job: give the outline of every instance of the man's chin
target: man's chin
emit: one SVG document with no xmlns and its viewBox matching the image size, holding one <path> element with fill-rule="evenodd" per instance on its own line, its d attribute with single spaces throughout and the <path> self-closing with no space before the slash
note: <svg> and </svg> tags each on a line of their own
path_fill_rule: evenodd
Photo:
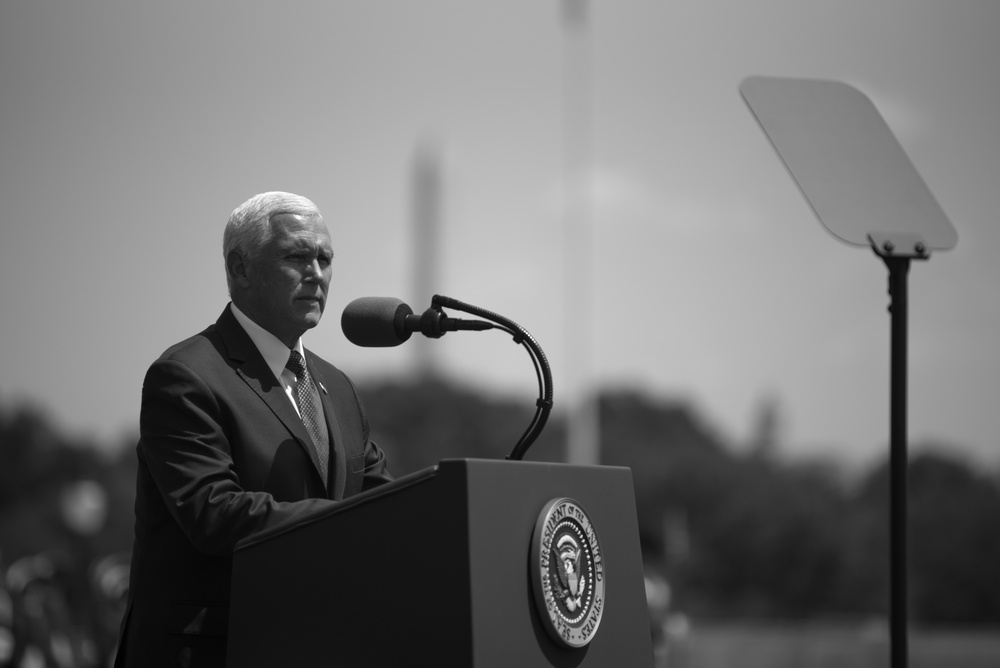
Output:
<svg viewBox="0 0 1000 668">
<path fill-rule="evenodd" d="M 322 312 L 308 314 L 302 319 L 303 325 L 308 329 L 315 327 L 319 324 L 322 316 Z"/>
<path fill-rule="evenodd" d="M 302 315 L 302 323 L 307 329 L 311 329 L 317 325 L 318 325 L 323 316 L 323 307 L 316 303 L 311 309 L 307 309 Z"/>
<path fill-rule="evenodd" d="M 297 305 L 298 316 L 302 326 L 307 329 L 312 328 L 319 324 L 323 313 L 323 305 L 318 302 L 312 301 L 306 301 Z"/>
</svg>

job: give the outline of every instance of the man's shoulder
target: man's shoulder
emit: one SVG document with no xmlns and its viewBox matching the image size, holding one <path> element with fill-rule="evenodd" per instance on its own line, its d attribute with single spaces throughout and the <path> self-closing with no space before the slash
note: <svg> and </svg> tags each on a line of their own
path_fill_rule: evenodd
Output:
<svg viewBox="0 0 1000 668">
<path fill-rule="evenodd" d="M 329 362 L 313 351 L 308 348 L 304 348 L 306 360 L 311 366 L 338 373 L 342 373 L 336 366 Z"/>
<path fill-rule="evenodd" d="M 339 368 L 308 349 L 305 349 L 306 358 L 312 373 L 320 379 L 354 385 L 348 376 Z"/>
<path fill-rule="evenodd" d="M 206 364 L 227 364 L 232 360 L 239 362 L 245 359 L 251 353 L 252 342 L 227 307 L 217 321 L 198 333 L 170 346 L 155 360 L 154 365 L 168 361 L 179 362 L 187 366 L 196 367 Z"/>
<path fill-rule="evenodd" d="M 220 351 L 220 340 L 218 334 L 217 327 L 214 323 L 202 331 L 170 346 L 158 357 L 158 361 L 163 360 L 170 360 L 185 361 L 203 358 L 207 356 L 217 356 Z"/>
</svg>

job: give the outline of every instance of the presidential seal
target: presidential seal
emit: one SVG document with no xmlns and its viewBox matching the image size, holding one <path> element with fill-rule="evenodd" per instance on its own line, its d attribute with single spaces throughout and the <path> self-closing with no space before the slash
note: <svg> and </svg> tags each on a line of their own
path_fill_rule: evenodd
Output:
<svg viewBox="0 0 1000 668">
<path fill-rule="evenodd" d="M 597 535 L 588 515 L 575 500 L 568 498 L 556 498 L 547 503 L 540 513 L 532 538 L 530 559 L 532 583 L 536 602 L 543 623 L 550 634 L 560 645 L 570 648 L 583 647 L 591 641 L 599 626 L 605 605 L 605 573 L 603 557 Z"/>
</svg>

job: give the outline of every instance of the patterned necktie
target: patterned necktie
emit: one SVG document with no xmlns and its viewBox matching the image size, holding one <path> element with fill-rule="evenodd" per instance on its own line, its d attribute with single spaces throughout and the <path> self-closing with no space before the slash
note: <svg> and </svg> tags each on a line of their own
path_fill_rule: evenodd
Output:
<svg viewBox="0 0 1000 668">
<path fill-rule="evenodd" d="M 311 437 L 317 453 L 320 466 L 320 471 L 325 485 L 327 480 L 329 449 L 328 433 L 321 406 L 319 394 L 308 372 L 303 358 L 296 350 L 292 350 L 285 366 L 296 376 L 295 396 L 301 418 Z"/>
</svg>

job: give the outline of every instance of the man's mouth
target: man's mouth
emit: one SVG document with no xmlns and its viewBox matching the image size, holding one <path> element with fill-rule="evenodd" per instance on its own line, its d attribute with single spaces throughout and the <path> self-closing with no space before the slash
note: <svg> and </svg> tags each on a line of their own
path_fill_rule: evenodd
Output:
<svg viewBox="0 0 1000 668">
<path fill-rule="evenodd" d="M 302 296 L 297 298 L 296 297 L 296 302 L 304 303 L 309 305 L 314 304 L 323 307 L 323 301 L 321 297 L 317 296 Z"/>
</svg>

